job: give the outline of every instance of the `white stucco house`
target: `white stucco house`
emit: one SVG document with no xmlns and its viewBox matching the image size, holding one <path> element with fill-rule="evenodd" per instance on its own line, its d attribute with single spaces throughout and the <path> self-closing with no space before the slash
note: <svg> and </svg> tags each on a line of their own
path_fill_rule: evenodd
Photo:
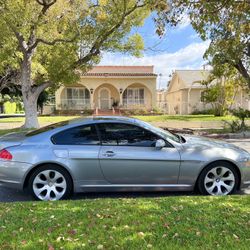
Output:
<svg viewBox="0 0 250 250">
<path fill-rule="evenodd" d="M 202 99 L 202 94 L 205 89 L 205 86 L 201 84 L 202 81 L 207 79 L 210 73 L 208 70 L 176 70 L 173 74 L 170 80 L 167 90 L 158 92 L 158 104 L 160 108 L 164 110 L 168 114 L 184 114 L 182 115 L 190 114 L 196 111 L 200 111 L 205 110 L 211 108 L 211 104 L 206 104 Z M 241 107 L 246 109 L 250 109 L 250 101 L 249 94 L 244 91 L 243 89 L 239 89 L 235 96 L 234 103 L 231 108 L 236 108 Z"/>
<path fill-rule="evenodd" d="M 157 76 L 154 72 L 153 66 L 95 66 L 90 71 L 85 74 L 81 75 L 80 81 L 69 86 L 62 86 L 56 91 L 55 98 L 56 110 L 82 110 L 89 109 L 93 110 L 97 109 L 102 110 L 109 110 L 113 107 L 121 109 L 139 109 L 143 108 L 149 110 L 156 106 L 156 80 Z"/>
</svg>

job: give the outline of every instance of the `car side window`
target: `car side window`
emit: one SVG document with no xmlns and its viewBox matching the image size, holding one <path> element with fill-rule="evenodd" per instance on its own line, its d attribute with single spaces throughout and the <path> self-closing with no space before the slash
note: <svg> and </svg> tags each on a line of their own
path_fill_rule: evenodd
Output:
<svg viewBox="0 0 250 250">
<path fill-rule="evenodd" d="M 54 135 L 53 135 L 51 139 L 54 144 L 61 145 L 96 145 L 100 144 L 100 142 L 95 125 L 87 125 L 83 126 L 80 126 L 64 130 Z"/>
<path fill-rule="evenodd" d="M 98 128 L 100 132 L 101 136 L 102 145 L 108 145 L 129 146 L 155 147 L 154 146 L 156 141 L 160 137 L 156 135 L 147 130 L 134 125 L 118 123 L 101 123 L 103 124 L 98 124 Z"/>
</svg>

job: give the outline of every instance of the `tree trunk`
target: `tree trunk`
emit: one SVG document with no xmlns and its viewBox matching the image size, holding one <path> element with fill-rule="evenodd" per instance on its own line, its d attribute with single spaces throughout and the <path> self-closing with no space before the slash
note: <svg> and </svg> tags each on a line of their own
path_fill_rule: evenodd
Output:
<svg viewBox="0 0 250 250">
<path fill-rule="evenodd" d="M 25 128 L 39 128 L 39 126 L 37 114 L 37 96 L 31 93 L 32 94 L 24 95 L 23 93 L 23 99 L 25 114 L 25 124 L 22 126 Z"/>
<path fill-rule="evenodd" d="M 39 126 L 37 114 L 37 101 L 39 93 L 35 93 L 37 92 L 32 89 L 31 68 L 31 55 L 24 55 L 24 58 L 21 64 L 21 75 L 22 93 L 25 115 L 25 124 L 22 126 L 25 128 L 39 128 Z"/>
<path fill-rule="evenodd" d="M 250 76 L 247 70 L 244 66 L 242 62 L 242 60 L 238 60 L 240 61 L 238 63 L 233 65 L 239 72 L 243 77 L 246 81 L 249 89 L 250 89 Z"/>
</svg>

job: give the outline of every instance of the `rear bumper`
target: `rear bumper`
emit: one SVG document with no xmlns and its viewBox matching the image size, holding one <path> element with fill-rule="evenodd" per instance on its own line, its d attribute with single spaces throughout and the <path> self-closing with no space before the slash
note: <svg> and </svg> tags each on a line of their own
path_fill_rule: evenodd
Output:
<svg viewBox="0 0 250 250">
<path fill-rule="evenodd" d="M 19 189 L 23 189 L 24 178 L 26 175 L 26 174 L 32 166 L 32 165 L 27 163 L 10 161 L 0 160 L 0 186 L 9 187 Z"/>
</svg>

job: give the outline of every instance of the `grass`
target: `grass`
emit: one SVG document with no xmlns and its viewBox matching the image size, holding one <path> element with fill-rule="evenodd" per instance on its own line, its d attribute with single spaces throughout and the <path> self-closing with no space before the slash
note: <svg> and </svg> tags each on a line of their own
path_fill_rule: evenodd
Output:
<svg viewBox="0 0 250 250">
<path fill-rule="evenodd" d="M 211 115 L 157 115 L 155 116 L 133 116 L 136 118 L 143 120 L 147 122 L 163 122 L 171 120 L 180 121 L 221 121 L 225 120 L 230 121 L 235 119 L 235 117 L 233 116 L 225 116 L 219 117 Z"/>
<path fill-rule="evenodd" d="M 73 118 L 78 118 L 81 116 L 40 116 L 38 119 L 40 124 L 47 123 L 54 123 L 66 120 L 75 119 Z M 10 118 L 2 118 L 0 119 L 0 123 L 20 123 L 18 122 L 23 123 L 24 121 L 24 117 L 12 117 Z"/>
<path fill-rule="evenodd" d="M 20 132 L 26 132 L 27 131 L 28 133 L 29 129 L 16 128 L 14 129 L 0 129 L 0 136 L 2 136 L 9 133 Z"/>
<path fill-rule="evenodd" d="M 119 249 L 216 249 L 249 249 L 250 237 L 250 196 L 206 197 L 185 197 L 180 196 L 176 197 L 140 198 L 122 198 L 116 199 L 106 198 L 90 199 L 74 201 L 38 202 L 0 203 L 0 249 Z"/>
<path fill-rule="evenodd" d="M 215 121 L 230 120 L 228 121 L 235 119 L 235 117 L 233 116 L 228 116 L 216 117 L 212 115 L 158 115 L 154 116 L 133 116 L 136 118 L 149 122 L 162 122 L 171 120 L 180 121 Z M 40 124 L 45 123 L 59 122 L 62 121 L 72 119 L 80 117 L 81 116 L 41 116 L 40 115 L 39 120 Z M 4 123 L 17 122 L 23 123 L 24 121 L 24 117 L 15 117 L 13 118 L 4 118 L 0 119 L 0 123 Z"/>
</svg>

